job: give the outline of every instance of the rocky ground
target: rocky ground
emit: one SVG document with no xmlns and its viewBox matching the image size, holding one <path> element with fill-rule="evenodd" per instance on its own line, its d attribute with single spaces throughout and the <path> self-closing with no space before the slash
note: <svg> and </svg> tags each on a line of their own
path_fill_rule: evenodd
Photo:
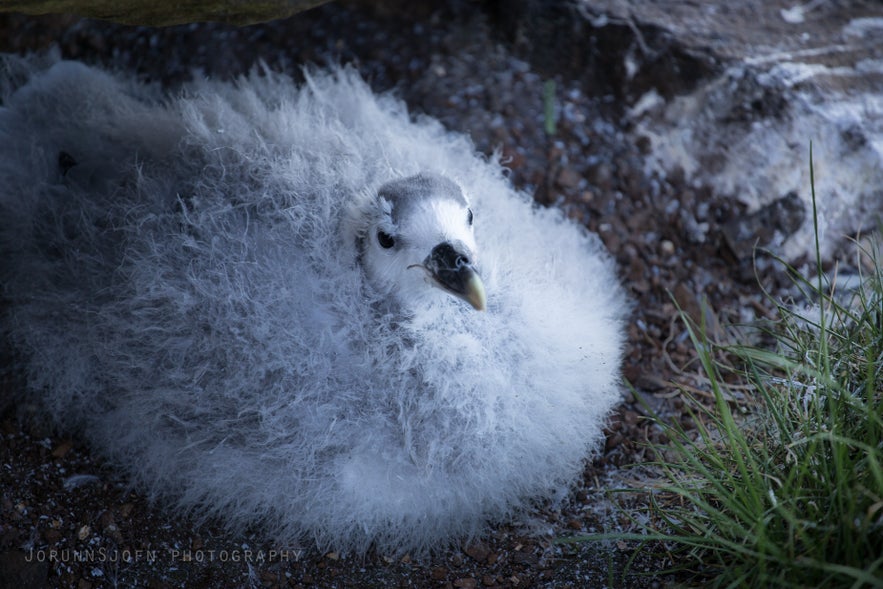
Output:
<svg viewBox="0 0 883 589">
<path fill-rule="evenodd" d="M 129 27 L 67 17 L 30 18 L 0 14 L 0 51 L 25 52 L 55 47 L 65 57 L 131 70 L 173 87 L 196 71 L 224 79 L 234 76 L 261 62 L 296 74 L 301 63 L 354 63 L 377 91 L 395 91 L 415 111 L 435 116 L 451 129 L 469 134 L 481 152 L 502 151 L 515 185 L 534 194 L 541 205 L 561 207 L 574 219 L 599 234 L 620 266 L 622 279 L 634 303 L 623 375 L 632 386 L 610 421 L 605 448 L 587 465 L 581 486 L 558 504 L 541 504 L 519 521 L 498 523 L 485 537 L 425 559 L 375 554 L 359 559 L 267 544 L 255 536 L 232 536 L 213 522 L 198 522 L 151 505 L 77 439 L 58 435 L 28 417 L 28 407 L 6 407 L 0 426 L 0 587 L 203 587 L 234 586 L 281 587 L 659 587 L 679 578 L 658 572 L 672 565 L 664 551 L 644 546 L 630 563 L 637 545 L 623 542 L 560 544 L 555 540 L 582 533 L 631 530 L 634 525 L 618 512 L 607 491 L 631 486 L 642 472 L 629 466 L 649 458 L 647 442 L 665 442 L 645 417 L 647 408 L 690 426 L 677 383 L 701 394 L 702 387 L 676 305 L 695 318 L 706 317 L 713 337 L 728 338 L 731 324 L 767 317 L 771 311 L 759 285 L 776 292 L 784 281 L 775 264 L 761 253 L 755 261 L 733 250 L 727 228 L 743 214 L 738 204 L 716 199 L 709 189 L 689 184 L 678 173 L 660 174 L 645 166 L 646 145 L 631 136 L 624 114 L 629 104 L 614 82 L 599 84 L 597 71 L 536 67 L 528 54 L 519 51 L 495 13 L 466 2 L 389 8 L 352 4 L 327 5 L 284 21 L 242 28 L 198 24 L 162 29 Z M 7 398 L 17 385 L 14 371 L 6 370 L 0 395 Z M 640 496 L 617 495 L 619 501 L 640 501 Z M 597 62 L 602 64 L 607 46 L 599 45 Z"/>
</svg>

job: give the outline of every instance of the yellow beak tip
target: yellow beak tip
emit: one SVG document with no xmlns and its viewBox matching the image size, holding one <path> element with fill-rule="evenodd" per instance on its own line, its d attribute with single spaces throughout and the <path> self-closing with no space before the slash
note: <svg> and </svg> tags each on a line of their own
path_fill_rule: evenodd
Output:
<svg viewBox="0 0 883 589">
<path fill-rule="evenodd" d="M 475 310 L 480 311 L 486 310 L 486 293 L 484 287 L 483 282 L 477 273 L 473 273 L 468 282 L 464 298 Z"/>
</svg>

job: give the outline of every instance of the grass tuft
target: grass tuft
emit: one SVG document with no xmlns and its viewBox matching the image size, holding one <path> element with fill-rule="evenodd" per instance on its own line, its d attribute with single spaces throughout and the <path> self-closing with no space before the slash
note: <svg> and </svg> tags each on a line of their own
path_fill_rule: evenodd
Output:
<svg viewBox="0 0 883 589">
<path fill-rule="evenodd" d="M 711 342 L 704 327 L 683 317 L 714 401 L 710 407 L 693 398 L 688 402 L 696 428 L 691 430 L 657 417 L 670 442 L 654 448 L 660 460 L 652 465 L 662 478 L 653 487 L 627 491 L 645 493 L 651 517 L 642 519 L 633 514 L 639 533 L 593 535 L 571 540 L 618 539 L 660 543 L 680 569 L 712 587 L 883 587 L 883 326 L 883 273 L 878 251 L 863 250 L 876 270 L 862 277 L 861 286 L 852 293 L 841 293 L 821 273 L 821 255 L 816 247 L 817 279 L 802 277 L 792 268 L 786 268 L 814 304 L 810 313 L 778 303 L 778 319 L 772 328 L 778 345 L 773 350 Z M 749 383 L 757 402 L 751 411 L 741 411 L 733 405 L 727 382 Z M 813 217 L 817 234 L 818 222 L 813 191 Z"/>
<path fill-rule="evenodd" d="M 556 118 L 557 120 L 556 105 L 556 84 L 554 80 L 547 80 L 543 86 L 544 125 L 544 130 L 549 137 L 556 135 L 557 131 Z"/>
</svg>

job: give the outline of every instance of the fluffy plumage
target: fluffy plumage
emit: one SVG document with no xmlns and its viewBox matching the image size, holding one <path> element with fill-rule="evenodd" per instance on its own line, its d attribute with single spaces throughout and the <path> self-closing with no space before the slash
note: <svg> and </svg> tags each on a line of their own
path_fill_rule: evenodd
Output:
<svg viewBox="0 0 883 589">
<path fill-rule="evenodd" d="M 310 540 L 342 550 L 422 550 L 478 533 L 488 519 L 500 518 L 573 483 L 600 437 L 604 418 L 617 399 L 623 301 L 611 264 L 595 237 L 510 188 L 501 165 L 477 155 L 468 139 L 425 117 L 411 118 L 397 99 L 374 95 L 353 71 L 312 74 L 301 88 L 284 76 L 261 71 L 234 84 L 197 80 L 173 95 L 76 63 L 62 62 L 43 68 L 33 61 L 7 60 L 1 86 L 6 90 L 0 115 L 0 231 L 3 333 L 20 352 L 28 379 L 27 398 L 40 403 L 59 426 L 77 431 L 153 497 L 227 522 L 233 528 L 256 524 L 281 541 Z M 395 195 L 383 197 L 384 185 L 420 174 L 436 183 L 428 203 L 448 202 L 435 216 L 471 249 L 488 296 L 484 313 L 430 284 L 422 268 L 383 267 L 375 231 L 399 231 Z"/>
</svg>

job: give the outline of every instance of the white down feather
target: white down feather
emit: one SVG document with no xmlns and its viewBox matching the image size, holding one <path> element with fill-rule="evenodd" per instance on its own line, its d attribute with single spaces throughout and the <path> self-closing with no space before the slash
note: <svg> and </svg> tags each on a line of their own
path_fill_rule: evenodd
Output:
<svg viewBox="0 0 883 589">
<path fill-rule="evenodd" d="M 281 542 L 309 541 L 343 551 L 431 549 L 481 532 L 483 526 L 574 483 L 599 440 L 606 415 L 619 398 L 617 384 L 622 344 L 623 298 L 610 261 L 594 236 L 511 188 L 500 165 L 477 154 L 470 141 L 426 117 L 410 118 L 401 101 L 376 95 L 350 69 L 312 74 L 301 88 L 285 76 L 261 71 L 231 84 L 198 79 L 173 95 L 74 62 L 60 62 L 48 67 L 8 58 L 0 86 L 7 89 L 0 112 L 0 242 L 3 312 L 0 330 L 16 349 L 28 379 L 23 398 L 40 403 L 60 427 L 78 432 L 151 496 L 202 515 L 219 517 L 235 530 L 255 524 Z M 411 308 L 397 308 L 367 280 L 358 253 L 368 214 L 383 183 L 422 172 L 442 173 L 461 186 L 475 213 L 474 230 L 487 297 L 486 313 L 442 293 Z"/>
</svg>

